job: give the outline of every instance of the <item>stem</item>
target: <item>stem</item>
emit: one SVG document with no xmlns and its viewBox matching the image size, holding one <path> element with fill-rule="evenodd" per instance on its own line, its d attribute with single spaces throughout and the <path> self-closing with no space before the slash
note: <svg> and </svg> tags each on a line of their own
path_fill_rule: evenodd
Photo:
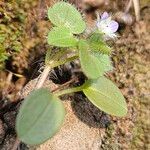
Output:
<svg viewBox="0 0 150 150">
<path fill-rule="evenodd" d="M 59 96 L 71 93 L 76 92 L 82 91 L 83 87 L 84 86 L 78 86 L 80 87 L 76 87 L 64 90 L 58 92 L 54 92 L 55 95 L 58 96 Z"/>
<path fill-rule="evenodd" d="M 49 66 L 45 66 L 45 67 L 40 77 L 40 79 L 39 79 L 35 88 L 38 89 L 42 87 L 51 69 L 51 67 Z"/>
<path fill-rule="evenodd" d="M 125 13 L 128 13 L 130 8 L 131 8 L 132 4 L 132 2 L 134 1 L 130 0 L 129 1 L 126 8 L 125 9 Z"/>
<path fill-rule="evenodd" d="M 80 56 L 76 55 L 74 56 L 73 56 L 69 58 L 67 58 L 63 60 L 61 60 L 55 63 L 51 66 L 53 68 L 61 65 L 72 61 L 78 58 Z"/>
<path fill-rule="evenodd" d="M 60 61 L 59 62 L 60 66 L 61 65 L 65 63 L 70 62 L 78 58 L 78 55 L 74 55 L 76 56 L 73 56 L 64 60 Z"/>
<path fill-rule="evenodd" d="M 136 21 L 139 21 L 140 19 L 140 7 L 139 0 L 133 0 L 134 7 L 136 19 Z"/>
<path fill-rule="evenodd" d="M 61 89 L 65 87 L 66 86 L 67 86 L 71 83 L 75 82 L 77 79 L 78 78 L 74 78 L 69 81 L 63 84 L 56 88 L 51 91 L 52 93 L 56 92 L 56 91 Z"/>
</svg>

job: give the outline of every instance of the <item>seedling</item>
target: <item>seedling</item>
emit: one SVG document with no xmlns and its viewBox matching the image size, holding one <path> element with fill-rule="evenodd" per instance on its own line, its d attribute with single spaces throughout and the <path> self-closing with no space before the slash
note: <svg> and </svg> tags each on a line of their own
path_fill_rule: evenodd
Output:
<svg viewBox="0 0 150 150">
<path fill-rule="evenodd" d="M 70 4 L 63 2 L 57 2 L 53 7 L 48 9 L 48 17 L 52 24 L 55 26 L 49 31 L 47 40 L 49 45 L 58 49 L 57 53 L 47 49 L 47 53 L 45 59 L 45 68 L 41 75 L 36 87 L 25 99 L 22 104 L 18 114 L 16 124 L 16 128 L 17 134 L 19 139 L 25 143 L 31 145 L 35 145 L 40 144 L 51 138 L 58 132 L 60 128 L 63 123 L 65 115 L 65 109 L 59 97 L 65 94 L 81 91 L 85 94 L 89 101 L 90 101 L 97 107 L 101 110 L 109 114 L 121 117 L 125 116 L 127 112 L 127 108 L 125 100 L 119 89 L 108 79 L 104 75 L 113 68 L 110 59 L 111 49 L 106 43 L 106 39 L 116 38 L 116 32 L 118 28 L 118 23 L 112 19 L 107 12 L 103 13 L 101 18 L 98 13 L 96 26 L 97 28 L 94 32 L 89 34 L 85 36 L 84 32 L 86 31 L 86 24 L 83 19 L 79 11 L 75 7 Z M 42 87 L 44 82 L 47 77 L 50 70 L 61 65 L 75 60 L 76 59 L 80 59 L 81 68 L 84 73 L 88 79 L 84 84 L 78 87 L 71 88 L 55 92 L 51 92 L 47 89 Z"/>
</svg>

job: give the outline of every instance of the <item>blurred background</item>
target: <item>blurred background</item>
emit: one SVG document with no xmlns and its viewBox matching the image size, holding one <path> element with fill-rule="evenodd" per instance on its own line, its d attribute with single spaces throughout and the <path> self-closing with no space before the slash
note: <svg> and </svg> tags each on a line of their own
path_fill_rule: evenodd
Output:
<svg viewBox="0 0 150 150">
<path fill-rule="evenodd" d="M 102 113 L 102 117 L 92 115 L 91 117 L 97 119 L 91 121 L 92 123 L 86 121 L 86 110 L 83 111 L 83 119 L 77 112 L 77 118 L 89 126 L 90 123 L 93 128 L 98 128 L 100 135 L 99 149 L 108 150 L 150 150 L 150 77 L 150 0 L 69 0 L 65 0 L 73 4 L 82 12 L 84 18 L 87 22 L 88 29 L 92 29 L 96 19 L 95 11 L 101 13 L 105 11 L 109 12 L 115 20 L 119 22 L 118 39 L 109 44 L 113 47 L 112 62 L 115 70 L 109 74 L 109 77 L 118 85 L 126 99 L 128 104 L 128 115 L 124 118 L 116 118 Z M 51 6 L 59 0 L 1 0 L 0 3 L 0 149 L 4 150 L 11 149 L 15 139 L 15 119 L 20 102 L 20 98 L 18 94 L 29 81 L 37 77 L 42 69 L 44 60 L 45 52 L 48 47 L 46 39 L 47 34 L 51 27 L 51 24 L 47 17 L 47 8 Z M 71 79 L 70 67 L 62 66 L 63 75 L 58 72 L 56 82 L 61 85 Z M 27 145 L 20 143 L 20 150 L 30 149 Z M 57 148 L 44 146 L 38 149 L 44 150 L 49 149 L 60 150 Z M 78 102 L 79 110 L 84 104 L 77 101 L 75 101 L 75 105 Z M 82 75 L 78 75 L 78 78 L 82 78 Z M 93 147 L 92 150 L 99 150 Z M 93 124 L 98 124 L 98 126 L 94 126 Z M 82 150 L 90 150 L 86 148 Z"/>
</svg>

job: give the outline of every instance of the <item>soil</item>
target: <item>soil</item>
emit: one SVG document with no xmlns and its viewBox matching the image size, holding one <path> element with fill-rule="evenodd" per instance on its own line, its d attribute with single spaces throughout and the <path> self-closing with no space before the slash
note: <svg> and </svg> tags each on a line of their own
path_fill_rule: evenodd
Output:
<svg viewBox="0 0 150 150">
<path fill-rule="evenodd" d="M 123 118 L 112 117 L 102 112 L 90 103 L 82 93 L 66 96 L 62 98 L 64 104 L 67 112 L 64 124 L 59 132 L 51 139 L 45 143 L 37 147 L 30 147 L 22 143 L 20 144 L 18 149 L 25 150 L 29 149 L 46 150 L 97 150 L 101 149 L 106 150 L 131 150 L 129 149 L 138 150 L 146 150 L 150 149 L 150 139 L 149 135 L 150 129 L 150 121 L 149 117 L 150 113 L 149 107 L 150 103 L 150 68 L 149 70 L 150 62 L 150 25 L 149 27 L 150 19 L 150 7 L 144 5 L 141 10 L 141 21 L 140 21 L 129 26 L 123 24 L 119 30 L 120 38 L 112 44 L 114 48 L 112 59 L 114 71 L 106 75 L 117 84 L 125 97 L 128 105 L 128 115 Z M 44 42 L 39 41 L 40 38 L 44 36 L 50 26 L 50 25 L 45 18 L 36 23 L 33 17 L 27 27 L 28 28 L 32 27 L 32 31 L 30 31 L 30 37 L 32 34 L 34 43 L 27 43 L 30 45 L 25 52 L 25 57 L 22 53 L 7 61 L 9 68 L 6 65 L 6 69 L 14 68 L 10 71 L 23 75 L 19 77 L 13 74 L 11 78 L 11 73 L 6 71 L 0 72 L 1 81 L 3 81 L 3 89 L 1 89 L 0 112 L 0 149 L 5 150 L 9 150 L 11 149 L 16 137 L 15 128 L 15 118 L 20 105 L 20 101 L 33 89 L 41 70 L 42 70 L 44 53 L 47 46 Z M 46 81 L 45 86 L 48 88 L 55 88 L 74 77 L 71 73 L 77 67 L 69 64 L 64 67 L 62 65 L 63 75 L 59 75 L 59 71 L 57 71 L 58 78 L 54 80 L 52 76 Z M 73 85 L 82 83 L 84 79 L 83 74 L 79 72 L 77 75 L 79 81 Z M 22 60 L 22 56 L 26 66 L 22 65 L 18 60 Z M 22 99 L 18 98 L 21 90 L 22 95 Z M 36 33 L 33 28 L 40 29 Z M 41 17 L 44 13 L 42 10 Z M 51 6 L 50 2 L 47 6 Z M 30 81 L 27 85 L 26 82 Z M 43 5 L 45 11 L 45 5 Z M 91 20 L 87 21 L 91 23 Z M 4 81 L 9 81 L 5 83 Z M 25 83 L 26 85 L 23 89 Z M 36 35 L 38 35 L 36 39 Z"/>
</svg>

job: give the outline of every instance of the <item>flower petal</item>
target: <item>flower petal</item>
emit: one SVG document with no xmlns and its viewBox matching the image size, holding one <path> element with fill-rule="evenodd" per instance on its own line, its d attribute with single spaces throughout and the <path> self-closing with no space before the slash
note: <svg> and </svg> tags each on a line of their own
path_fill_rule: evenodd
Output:
<svg viewBox="0 0 150 150">
<path fill-rule="evenodd" d="M 106 12 L 104 12 L 101 16 L 102 21 L 103 20 L 108 18 L 109 16 L 110 15 Z"/>
<path fill-rule="evenodd" d="M 113 20 L 111 21 L 110 22 L 108 26 L 113 34 L 115 32 L 118 30 L 119 26 L 118 22 L 117 22 Z"/>
</svg>

